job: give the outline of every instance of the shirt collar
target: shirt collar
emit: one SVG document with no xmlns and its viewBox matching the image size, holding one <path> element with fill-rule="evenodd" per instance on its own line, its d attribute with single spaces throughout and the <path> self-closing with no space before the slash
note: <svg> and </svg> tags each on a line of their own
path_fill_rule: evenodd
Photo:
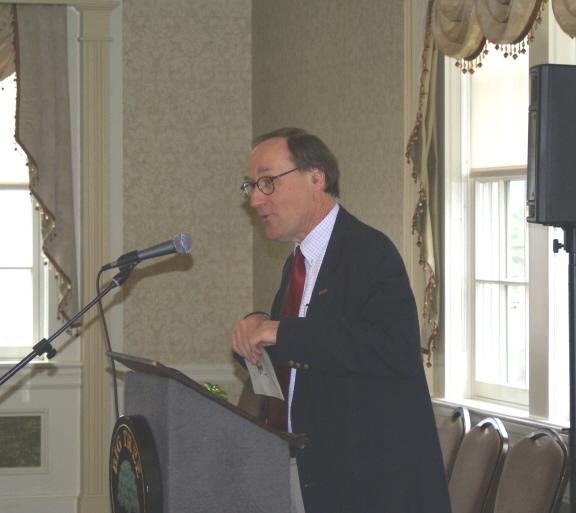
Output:
<svg viewBox="0 0 576 513">
<path fill-rule="evenodd" d="M 338 203 L 336 203 L 326 216 L 313 229 L 303 240 L 300 244 L 300 248 L 306 260 L 311 262 L 324 251 L 327 246 L 331 236 L 338 212 L 340 207 Z"/>
</svg>

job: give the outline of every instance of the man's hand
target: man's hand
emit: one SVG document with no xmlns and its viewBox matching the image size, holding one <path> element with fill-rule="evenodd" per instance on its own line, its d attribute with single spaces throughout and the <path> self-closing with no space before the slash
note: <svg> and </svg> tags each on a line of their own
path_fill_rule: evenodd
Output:
<svg viewBox="0 0 576 513">
<path fill-rule="evenodd" d="M 264 315 L 251 315 L 238 322 L 234 327 L 232 335 L 232 347 L 235 352 L 244 357 L 253 364 L 257 364 L 262 355 L 262 347 L 270 346 L 276 344 L 276 338 L 279 322 L 267 320 Z"/>
</svg>

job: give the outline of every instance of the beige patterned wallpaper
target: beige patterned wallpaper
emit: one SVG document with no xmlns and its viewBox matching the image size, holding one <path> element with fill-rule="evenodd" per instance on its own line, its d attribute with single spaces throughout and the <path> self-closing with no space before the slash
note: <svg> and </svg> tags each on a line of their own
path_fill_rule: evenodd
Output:
<svg viewBox="0 0 576 513">
<path fill-rule="evenodd" d="M 220 362 L 229 361 L 229 332 L 232 322 L 252 307 L 252 232 L 249 219 L 242 207 L 239 185 L 251 136 L 251 0 L 123 0 L 123 74 L 124 249 L 143 248 L 168 239 L 180 232 L 191 233 L 193 241 L 191 258 L 170 257 L 141 263 L 124 289 L 124 351 L 170 364 Z"/>
<path fill-rule="evenodd" d="M 323 137 L 338 156 L 342 171 L 342 203 L 357 216 L 388 234 L 402 248 L 403 234 L 403 36 L 403 1 L 362 0 L 361 5 L 345 0 L 173 0 L 169 2 L 126 0 L 123 5 L 124 113 L 124 247 L 130 250 L 165 240 L 181 230 L 193 234 L 193 256 L 189 259 L 167 259 L 141 264 L 124 290 L 124 350 L 170 363 L 211 363 L 229 361 L 228 334 L 233 321 L 252 308 L 267 309 L 279 280 L 280 268 L 289 247 L 265 241 L 244 207 L 238 191 L 252 135 L 281 126 L 292 125 L 305 127 Z"/>
<path fill-rule="evenodd" d="M 302 126 L 322 137 L 338 156 L 342 173 L 341 184 L 342 204 L 361 219 L 387 233 L 401 250 L 403 242 L 403 100 L 403 11 L 403 1 L 363 0 L 359 2 L 344 0 L 253 0 L 253 124 L 255 135 L 282 126 Z M 255 308 L 267 309 L 279 280 L 280 267 L 289 248 L 265 241 L 257 229 L 254 234 Z"/>
</svg>

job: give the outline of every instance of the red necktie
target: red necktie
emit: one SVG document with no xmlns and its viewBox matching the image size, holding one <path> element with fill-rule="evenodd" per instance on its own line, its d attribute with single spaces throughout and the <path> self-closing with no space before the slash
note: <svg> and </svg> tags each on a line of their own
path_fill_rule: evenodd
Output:
<svg viewBox="0 0 576 513">
<path fill-rule="evenodd" d="M 281 313 L 281 317 L 290 316 L 298 316 L 306 275 L 305 261 L 299 245 L 295 251 L 292 261 L 290 279 L 287 288 Z M 285 398 L 284 401 L 274 398 L 268 398 L 267 423 L 278 430 L 287 431 L 288 425 L 288 399 L 290 376 L 290 369 L 287 367 L 276 367 L 275 369 L 278 380 Z"/>
</svg>

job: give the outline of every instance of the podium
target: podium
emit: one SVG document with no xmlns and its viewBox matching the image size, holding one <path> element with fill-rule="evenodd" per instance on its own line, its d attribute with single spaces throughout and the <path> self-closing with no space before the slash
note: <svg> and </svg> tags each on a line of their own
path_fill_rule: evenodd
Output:
<svg viewBox="0 0 576 513">
<path fill-rule="evenodd" d="M 277 431 L 255 419 L 237 407 L 217 397 L 202 386 L 182 373 L 154 361 L 118 353 L 109 353 L 111 357 L 133 371 L 127 374 L 125 384 L 125 416 L 144 416 L 151 431 L 158 457 L 162 487 L 162 513 L 290 513 L 290 449 L 304 447 L 305 437 Z"/>
</svg>

